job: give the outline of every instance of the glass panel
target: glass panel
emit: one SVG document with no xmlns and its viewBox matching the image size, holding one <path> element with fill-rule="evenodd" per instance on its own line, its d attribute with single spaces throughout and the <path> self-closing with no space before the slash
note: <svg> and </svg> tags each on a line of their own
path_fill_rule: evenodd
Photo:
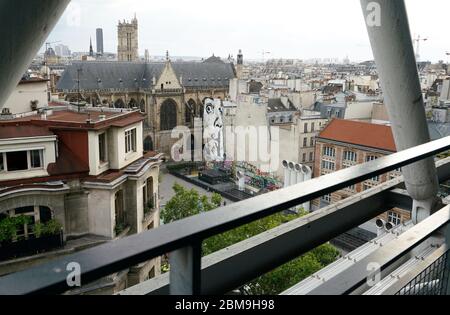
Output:
<svg viewBox="0 0 450 315">
<path fill-rule="evenodd" d="M 8 171 L 15 171 L 28 170 L 28 156 L 27 151 L 23 151 L 19 152 L 12 152 L 6 153 L 7 159 L 7 163 Z"/>
<path fill-rule="evenodd" d="M 30 151 L 30 156 L 31 168 L 41 168 L 42 166 L 42 150 L 32 150 L 34 151 Z"/>
</svg>

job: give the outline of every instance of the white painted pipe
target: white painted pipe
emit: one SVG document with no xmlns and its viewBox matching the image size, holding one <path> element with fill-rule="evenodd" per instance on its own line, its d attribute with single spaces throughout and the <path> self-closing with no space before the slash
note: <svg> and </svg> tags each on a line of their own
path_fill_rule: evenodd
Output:
<svg viewBox="0 0 450 315">
<path fill-rule="evenodd" d="M 290 178 L 290 186 L 292 186 L 296 185 L 297 175 L 296 176 L 295 164 L 293 162 L 289 162 Z"/>
<path fill-rule="evenodd" d="M 296 183 L 299 184 L 304 182 L 304 174 L 302 169 L 302 165 L 299 164 L 295 164 L 296 176 Z"/>
<path fill-rule="evenodd" d="M 285 188 L 289 187 L 290 183 L 290 177 L 289 162 L 285 160 L 282 163 L 284 170 L 284 188 Z"/>
<path fill-rule="evenodd" d="M 240 171 L 237 172 L 238 183 L 239 191 L 244 191 L 245 189 L 245 175 Z"/>
<path fill-rule="evenodd" d="M 312 173 L 313 173 L 310 167 L 306 166 L 307 165 L 302 165 L 302 171 L 304 175 L 304 182 L 306 182 L 312 179 Z M 307 202 L 303 204 L 304 211 L 305 210 L 308 214 L 311 210 L 311 202 Z"/>
<path fill-rule="evenodd" d="M 389 114 L 396 145 L 398 152 L 407 149 L 429 142 L 430 138 L 416 60 L 408 20 L 405 4 L 403 0 L 361 0 L 362 7 L 373 52 L 377 66 L 386 106 Z M 433 157 L 402 168 L 408 193 L 413 199 L 413 220 L 416 224 L 429 216 L 437 205 L 437 195 L 439 187 L 437 173 Z"/>
<path fill-rule="evenodd" d="M 385 234 L 386 230 L 385 229 L 386 223 L 385 221 L 381 219 L 377 219 L 375 223 L 377 228 L 377 237 L 379 237 Z"/>
</svg>

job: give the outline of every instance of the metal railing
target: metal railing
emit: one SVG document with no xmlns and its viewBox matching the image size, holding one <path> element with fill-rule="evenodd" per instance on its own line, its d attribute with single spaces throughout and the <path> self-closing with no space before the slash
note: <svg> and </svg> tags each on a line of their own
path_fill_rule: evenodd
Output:
<svg viewBox="0 0 450 315">
<path fill-rule="evenodd" d="M 398 180 L 391 187 L 377 188 L 351 203 L 319 211 L 303 218 L 296 222 L 282 226 L 283 233 L 275 235 L 267 234 L 246 244 L 246 248 L 238 247 L 228 251 L 228 256 L 219 263 L 213 259 L 202 265 L 201 246 L 203 240 L 216 235 L 296 206 L 344 188 L 436 155 L 450 149 L 450 138 L 444 138 L 367 163 L 314 179 L 310 181 L 234 204 L 169 224 L 153 230 L 112 242 L 53 261 L 46 264 L 0 278 L 0 294 L 16 294 L 63 293 L 70 289 L 66 279 L 69 273 L 67 266 L 76 261 L 81 267 L 82 285 L 171 252 L 170 294 L 200 294 L 225 293 L 296 258 L 322 244 L 396 206 L 397 202 L 410 205 L 411 199 L 406 195 L 394 190 L 402 183 Z M 233 271 L 234 275 L 227 274 L 223 275 L 224 268 Z M 449 179 L 449 170 L 445 167 L 445 179 Z M 248 259 L 253 255 L 262 259 Z M 266 246 L 271 246 L 268 253 Z"/>
</svg>

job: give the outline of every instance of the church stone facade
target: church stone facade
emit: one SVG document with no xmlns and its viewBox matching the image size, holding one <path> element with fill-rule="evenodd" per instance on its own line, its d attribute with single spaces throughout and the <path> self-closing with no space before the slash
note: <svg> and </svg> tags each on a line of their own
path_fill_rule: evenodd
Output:
<svg viewBox="0 0 450 315">
<path fill-rule="evenodd" d="M 84 101 L 95 106 L 100 106 L 118 108 L 140 108 L 147 116 L 144 126 L 144 148 L 149 151 L 156 150 L 170 155 L 170 151 L 176 140 L 171 138 L 171 131 L 177 126 L 186 126 L 193 129 L 195 118 L 201 118 L 203 114 L 203 101 L 207 98 L 219 98 L 224 99 L 228 96 L 230 80 L 236 78 L 236 69 L 233 63 L 223 61 L 214 56 L 202 62 L 171 62 L 168 57 L 166 62 L 152 63 L 128 62 L 77 62 L 67 67 L 57 86 L 60 96 L 71 102 L 77 101 L 78 93 Z M 81 83 L 78 91 L 78 76 Z"/>
</svg>

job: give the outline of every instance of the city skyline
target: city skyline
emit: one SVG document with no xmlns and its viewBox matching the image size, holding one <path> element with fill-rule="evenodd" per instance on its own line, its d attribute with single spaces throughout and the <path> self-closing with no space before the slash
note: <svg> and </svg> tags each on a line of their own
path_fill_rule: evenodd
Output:
<svg viewBox="0 0 450 315">
<path fill-rule="evenodd" d="M 88 51 L 90 36 L 95 40 L 96 28 L 103 28 L 105 52 L 117 53 L 117 25 L 119 20 L 131 20 L 136 12 L 139 23 L 139 54 L 143 56 L 147 48 L 152 56 L 163 56 L 167 49 L 173 56 L 185 56 L 206 57 L 213 54 L 226 58 L 229 54 L 236 55 L 238 50 L 242 49 L 247 60 L 263 59 L 264 52 L 269 52 L 264 58 L 290 58 L 294 59 L 331 58 L 344 59 L 347 55 L 351 61 L 363 61 L 373 59 L 367 34 L 365 29 L 359 1 L 353 0 L 340 2 L 325 0 L 298 3 L 287 0 L 283 0 L 275 6 L 269 1 L 264 0 L 255 13 L 250 3 L 240 3 L 235 0 L 231 0 L 231 6 L 220 6 L 215 10 L 221 14 L 204 14 L 202 8 L 209 3 L 204 0 L 197 0 L 195 5 L 184 3 L 178 0 L 167 3 L 145 3 L 135 0 L 100 1 L 73 0 L 48 39 L 49 42 L 62 41 L 74 51 Z M 450 51 L 450 43 L 446 37 L 445 30 L 439 27 L 445 17 L 446 7 L 450 8 L 450 3 L 440 0 L 430 0 L 427 6 L 421 6 L 419 0 L 406 0 L 413 37 L 421 36 L 430 40 L 421 43 L 421 60 L 429 60 L 435 62 L 442 60 L 447 61 L 446 51 Z M 110 13 L 93 18 L 95 13 L 102 10 Z M 435 10 L 438 5 L 443 10 Z M 170 19 L 166 18 L 170 11 Z"/>
</svg>

